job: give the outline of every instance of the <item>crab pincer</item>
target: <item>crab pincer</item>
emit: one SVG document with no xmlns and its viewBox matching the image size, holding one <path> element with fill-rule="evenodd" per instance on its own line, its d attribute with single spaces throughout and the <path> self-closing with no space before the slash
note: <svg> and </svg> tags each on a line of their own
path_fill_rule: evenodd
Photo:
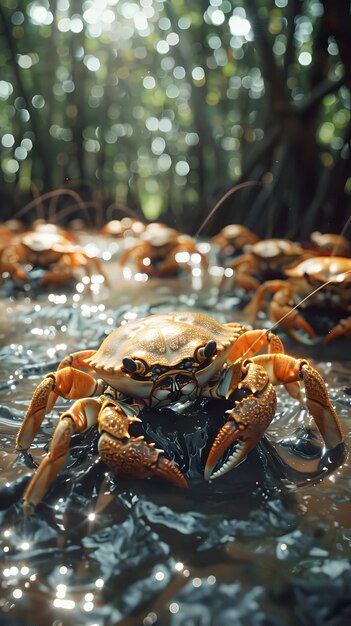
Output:
<svg viewBox="0 0 351 626">
<path fill-rule="evenodd" d="M 204 476 L 206 480 L 219 477 L 223 475 L 244 461 L 250 451 L 257 445 L 273 418 L 276 410 L 276 396 L 273 386 L 269 381 L 269 376 L 263 367 L 255 365 L 252 361 L 248 361 L 243 366 L 244 379 L 236 386 L 244 396 L 241 400 L 235 400 L 235 407 L 227 412 L 228 419 L 215 438 L 207 459 Z M 234 443 L 236 445 L 225 462 L 215 471 L 216 465 L 224 454 Z"/>
<path fill-rule="evenodd" d="M 132 423 L 142 421 L 128 409 L 124 410 L 117 402 L 107 400 L 103 405 L 99 415 L 99 431 L 101 435 L 99 442 L 99 453 L 106 463 L 119 478 L 142 479 L 156 476 L 163 478 L 177 487 L 184 488 L 188 487 L 187 481 L 176 465 L 162 455 L 163 451 L 155 447 L 155 444 L 146 442 L 143 436 L 133 437 L 129 435 L 129 427 Z"/>
</svg>

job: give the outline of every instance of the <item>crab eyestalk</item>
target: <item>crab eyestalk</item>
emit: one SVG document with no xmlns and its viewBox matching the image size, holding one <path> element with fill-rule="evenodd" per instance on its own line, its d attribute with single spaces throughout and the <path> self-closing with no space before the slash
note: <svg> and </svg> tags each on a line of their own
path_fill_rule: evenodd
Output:
<svg viewBox="0 0 351 626">
<path fill-rule="evenodd" d="M 214 356 L 217 351 L 217 344 L 215 340 L 211 340 L 207 342 L 205 346 L 202 346 L 196 349 L 194 355 L 194 359 L 199 363 L 201 363 L 209 359 L 213 356 Z"/>
</svg>

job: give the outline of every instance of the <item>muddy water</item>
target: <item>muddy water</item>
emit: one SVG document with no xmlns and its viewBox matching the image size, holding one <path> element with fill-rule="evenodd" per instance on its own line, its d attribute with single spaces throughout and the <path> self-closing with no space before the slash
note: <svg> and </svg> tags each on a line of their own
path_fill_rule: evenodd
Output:
<svg viewBox="0 0 351 626">
<path fill-rule="evenodd" d="M 82 285 L 62 293 L 42 293 L 34 288 L 24 292 L 4 291 L 1 297 L 0 406 L 0 577 L 0 624 L 10 626 L 98 626 L 127 625 L 216 626 L 239 625 L 280 626 L 291 625 L 342 626 L 351 623 L 351 468 L 343 447 L 330 455 L 324 454 L 319 437 L 307 414 L 279 388 L 277 417 L 269 429 L 266 440 L 234 471 L 206 484 L 201 477 L 206 456 L 227 406 L 204 400 L 179 409 L 145 413 L 141 432 L 158 443 L 189 477 L 190 489 L 183 492 L 157 481 L 122 481 L 112 475 L 98 458 L 96 431 L 73 437 L 69 461 L 32 518 L 23 518 L 21 496 L 35 465 L 43 458 L 58 415 L 68 404 L 62 399 L 42 425 L 29 454 L 19 457 L 14 450 L 16 434 L 36 383 L 70 351 L 97 347 L 109 331 L 124 320 L 163 310 L 196 308 L 211 313 L 221 321 L 244 321 L 237 301 L 229 297 L 218 299 L 212 285 L 177 281 L 125 281 L 115 266 L 109 270 L 111 287 Z M 345 341 L 334 347 L 308 348 L 308 356 L 324 376 L 350 446 L 351 388 L 351 361 Z"/>
</svg>

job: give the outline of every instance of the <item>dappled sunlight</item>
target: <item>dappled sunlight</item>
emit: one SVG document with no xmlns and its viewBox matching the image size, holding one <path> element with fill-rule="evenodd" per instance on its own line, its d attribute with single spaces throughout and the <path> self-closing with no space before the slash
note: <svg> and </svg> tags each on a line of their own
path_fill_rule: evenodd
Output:
<svg viewBox="0 0 351 626">
<path fill-rule="evenodd" d="M 70 0 L 58 0 L 55 8 L 45 0 L 35 0 L 24 7 L 15 0 L 5 0 L 2 12 L 7 27 L 2 33 L 0 96 L 2 169 L 6 191 L 16 187 L 24 198 L 34 189 L 43 191 L 61 186 L 65 180 L 91 180 L 105 200 L 136 204 L 147 219 L 158 219 L 171 210 L 180 228 L 195 232 L 219 191 L 241 178 L 271 179 L 278 204 L 268 229 L 281 228 L 281 213 L 288 204 L 297 215 L 313 206 L 313 188 L 296 203 L 290 183 L 280 181 L 284 165 L 274 147 L 275 125 L 281 125 L 282 138 L 295 116 L 315 105 L 317 111 L 308 141 L 315 143 L 313 173 L 317 180 L 348 157 L 345 135 L 350 119 L 350 93 L 342 81 L 345 73 L 337 39 L 331 34 L 327 42 L 328 61 L 320 85 L 314 85 L 313 68 L 322 52 L 312 45 L 324 17 L 321 0 L 311 0 L 295 18 L 294 29 L 290 30 L 289 4 L 284 0 L 267 3 L 212 0 L 208 3 L 195 2 L 190 8 L 183 0 L 175 4 L 157 0 L 143 0 L 139 3 L 122 0 L 85 1 L 79 10 Z M 262 141 L 267 141 L 270 153 L 264 168 L 258 166 Z M 239 199 L 235 206 L 237 222 L 246 214 Z M 303 171 L 291 172 L 291 179 L 307 174 L 306 165 Z M 190 206 L 192 210 L 191 221 L 185 217 Z M 253 208 L 249 221 L 254 222 L 256 213 Z M 291 121 L 280 117 L 284 109 Z M 299 228 L 290 221 L 289 230 Z M 301 117 L 301 132 L 302 140 L 304 121 Z M 345 177 L 346 194 L 350 185 Z M 278 103 L 278 93 L 285 103 Z M 271 111 L 267 117 L 267 101 Z"/>
</svg>

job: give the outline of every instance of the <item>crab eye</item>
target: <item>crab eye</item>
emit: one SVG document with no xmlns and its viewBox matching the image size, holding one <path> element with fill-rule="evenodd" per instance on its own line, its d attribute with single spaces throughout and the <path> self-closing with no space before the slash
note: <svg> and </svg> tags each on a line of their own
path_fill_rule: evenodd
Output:
<svg viewBox="0 0 351 626">
<path fill-rule="evenodd" d="M 134 359 L 130 357 L 124 357 L 122 361 L 123 365 L 124 368 L 130 373 L 137 373 L 141 375 L 145 373 L 147 368 L 144 362 L 138 359 Z"/>
<path fill-rule="evenodd" d="M 217 345 L 215 340 L 211 340 L 204 344 L 206 345 L 196 349 L 194 355 L 195 360 L 199 363 L 201 363 L 215 354 L 217 350 Z"/>
</svg>

